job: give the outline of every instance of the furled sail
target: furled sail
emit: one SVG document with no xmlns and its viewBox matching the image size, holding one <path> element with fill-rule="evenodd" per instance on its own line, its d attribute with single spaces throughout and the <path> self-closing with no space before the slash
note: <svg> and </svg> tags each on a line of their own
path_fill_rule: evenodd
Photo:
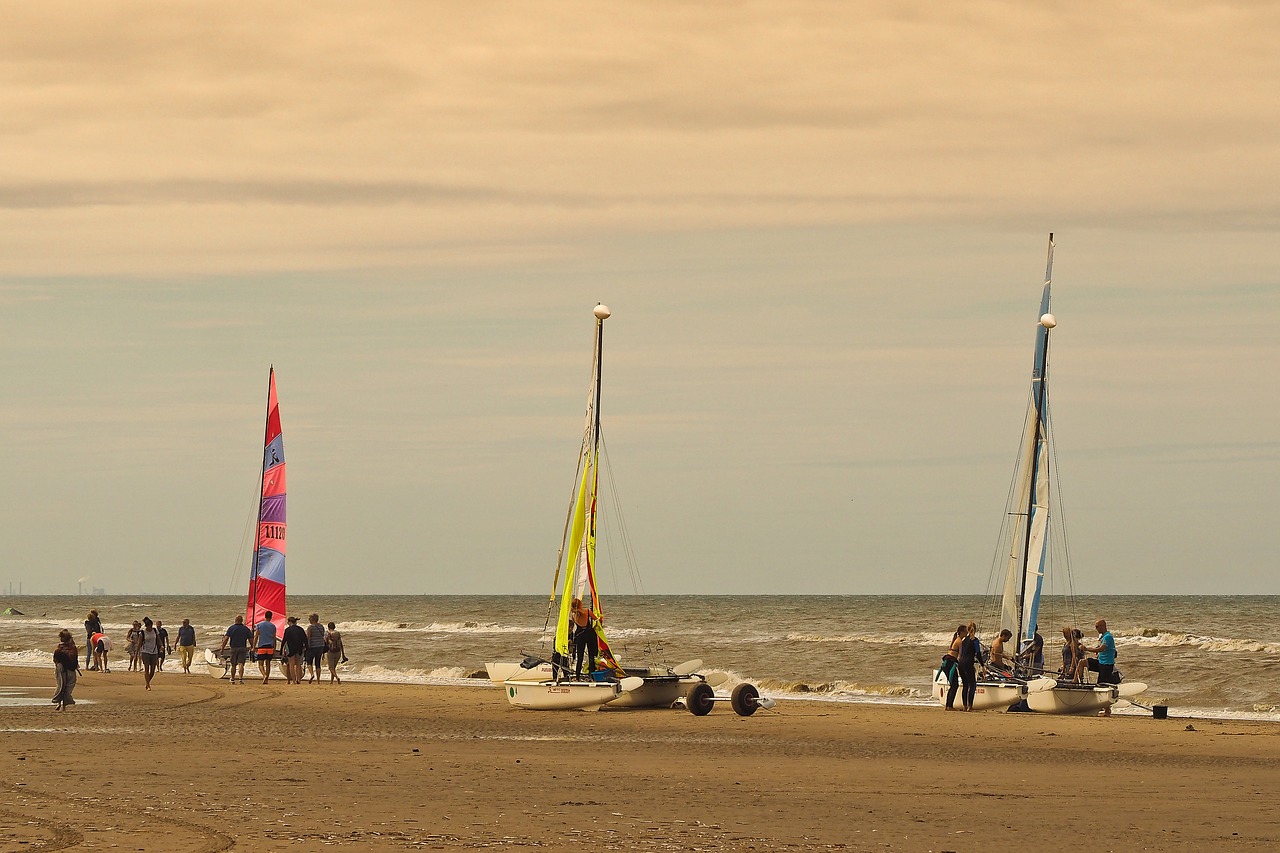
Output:
<svg viewBox="0 0 1280 853">
<path fill-rule="evenodd" d="M 286 619 L 285 555 L 286 551 L 286 469 L 274 371 L 273 366 L 270 371 L 257 540 L 250 579 L 245 622 L 251 626 L 263 621 L 266 611 L 272 612 L 272 621 L 282 629 Z"/>
<path fill-rule="evenodd" d="M 1047 415 L 1047 364 L 1049 331 L 1053 326 L 1050 303 L 1054 243 L 1051 234 L 1038 323 L 1029 405 L 1014 494 L 1015 504 L 1022 516 L 1023 523 L 1014 526 L 1002 598 L 1001 628 L 1008 629 L 1015 635 L 1020 651 L 1024 640 L 1032 639 L 1038 627 L 1038 612 L 1048 548 L 1049 497 Z"/>
</svg>

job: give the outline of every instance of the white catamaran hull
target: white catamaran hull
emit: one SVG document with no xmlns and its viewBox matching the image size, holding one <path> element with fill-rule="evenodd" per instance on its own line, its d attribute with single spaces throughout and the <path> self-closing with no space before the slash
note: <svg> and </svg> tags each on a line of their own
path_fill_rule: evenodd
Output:
<svg viewBox="0 0 1280 853">
<path fill-rule="evenodd" d="M 212 649 L 205 649 L 205 663 L 207 667 L 209 675 L 219 679 L 228 677 L 229 673 L 229 668 L 225 659 L 221 658 Z"/>
<path fill-rule="evenodd" d="M 1118 686 L 1085 684 L 1078 685 L 1060 684 L 1052 689 L 1030 693 L 1027 697 L 1027 704 L 1032 711 L 1050 714 L 1093 714 L 1111 707 L 1121 698 Z"/>
<path fill-rule="evenodd" d="M 655 668 L 636 670 L 629 668 L 625 671 L 630 676 L 638 677 L 643 682 L 640 686 L 604 700 L 612 708 L 639 708 L 672 707 L 687 691 L 690 685 L 703 679 L 697 676 L 679 676 L 670 670 Z M 523 668 L 519 662 L 488 662 L 486 667 L 490 680 L 504 689 L 510 702 L 512 698 L 508 685 L 540 684 L 554 681 L 553 666 L 545 662 L 531 668 Z"/>
<path fill-rule="evenodd" d="M 573 710 L 597 708 L 613 700 L 622 694 L 622 687 L 618 682 L 554 681 L 535 682 L 520 680 L 512 680 L 504 683 L 504 692 L 509 703 L 518 708 L 534 710 Z"/>
<path fill-rule="evenodd" d="M 976 710 L 1005 710 L 1017 703 L 1027 695 L 1026 685 L 1014 682 L 995 682 L 978 680 L 972 708 Z M 945 707 L 947 694 L 949 690 L 949 682 L 946 675 L 935 669 L 933 673 L 933 696 Z M 957 708 L 962 707 L 960 690 L 958 688 L 953 705 Z"/>
</svg>

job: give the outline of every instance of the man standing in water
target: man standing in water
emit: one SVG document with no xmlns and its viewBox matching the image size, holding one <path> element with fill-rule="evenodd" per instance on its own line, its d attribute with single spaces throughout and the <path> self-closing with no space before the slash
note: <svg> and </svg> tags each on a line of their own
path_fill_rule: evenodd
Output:
<svg viewBox="0 0 1280 853">
<path fill-rule="evenodd" d="M 253 646 L 256 651 L 260 671 L 263 676 L 263 684 L 267 684 L 270 678 L 271 668 L 271 662 L 276 650 L 277 629 L 272 619 L 273 611 L 265 611 L 263 621 L 255 626 L 253 634 Z"/>
</svg>

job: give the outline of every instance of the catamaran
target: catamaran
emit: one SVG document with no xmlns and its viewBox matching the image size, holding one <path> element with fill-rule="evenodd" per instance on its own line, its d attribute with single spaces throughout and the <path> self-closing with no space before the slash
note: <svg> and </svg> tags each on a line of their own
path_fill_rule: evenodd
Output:
<svg viewBox="0 0 1280 853">
<path fill-rule="evenodd" d="M 286 469 L 275 376 L 272 365 L 269 375 L 263 458 L 256 529 L 256 545 L 253 552 L 244 622 L 251 628 L 264 620 L 267 612 L 272 614 L 272 622 L 282 631 L 286 620 L 285 556 L 286 550 Z M 226 657 L 206 648 L 205 658 L 211 675 L 219 678 L 227 676 Z"/>
<path fill-rule="evenodd" d="M 1043 586 L 1050 549 L 1051 483 L 1055 481 L 1050 443 L 1048 392 L 1049 337 L 1057 322 L 1050 310 L 1054 240 L 1050 233 L 1045 275 L 1036 330 L 1032 377 L 1026 423 L 1006 517 L 1017 521 L 1010 525 L 997 633 L 1006 628 L 1014 637 L 1014 649 L 1025 654 L 1037 637 Z M 1144 684 L 1102 685 L 1075 682 L 1067 675 L 1060 679 L 1049 677 L 1028 663 L 984 675 L 977 682 L 973 710 L 1008 709 L 1025 701 L 1024 709 L 1048 713 L 1088 713 L 1106 709 L 1121 699 L 1136 695 L 1146 689 Z M 949 684 L 946 673 L 934 671 L 933 696 L 945 705 Z"/>
<path fill-rule="evenodd" d="M 672 668 L 655 665 L 623 668 L 618 662 L 605 635 L 601 594 L 596 581 L 597 495 L 601 443 L 600 418 L 603 324 L 612 312 L 602 304 L 595 306 L 595 339 L 592 377 L 588 395 L 584 435 L 579 456 L 574 497 L 568 513 L 549 600 L 546 629 L 556 615 L 553 651 L 549 660 L 532 654 L 520 662 L 490 662 L 485 665 L 492 681 L 501 686 L 510 704 L 527 709 L 590 709 L 609 704 L 613 707 L 670 707 L 683 697 L 691 712 L 705 715 L 716 698 L 713 683 L 697 672 L 703 661 L 693 660 Z M 736 687 L 731 701 L 738 713 L 746 715 L 773 703 L 759 697 L 753 685 L 743 683 Z M 596 666 L 592 667 L 590 642 L 585 651 L 578 647 L 586 636 L 571 632 L 571 627 L 594 634 Z M 577 662 L 573 658 L 576 649 L 581 656 Z"/>
</svg>

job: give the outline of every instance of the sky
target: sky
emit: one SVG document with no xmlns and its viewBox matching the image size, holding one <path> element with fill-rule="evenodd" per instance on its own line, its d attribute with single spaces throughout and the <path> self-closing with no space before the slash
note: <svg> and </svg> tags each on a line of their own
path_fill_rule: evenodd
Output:
<svg viewBox="0 0 1280 853">
<path fill-rule="evenodd" d="M 1048 232 L 1056 233 L 1051 403 L 1074 592 L 1094 594 L 1280 594 L 1276 553 L 1280 344 L 1280 6 L 1254 2 L 1085 4 L 842 2 L 544 3 L 2 3 L 0 15 L 0 588 L 56 595 L 99 586 L 110 593 L 240 594 L 246 583 L 244 538 L 256 507 L 268 367 L 276 367 L 289 477 L 288 587 L 292 593 L 512 594 L 549 592 L 572 484 L 589 378 L 595 303 L 606 302 L 603 431 L 638 582 L 602 540 L 602 582 L 609 591 L 661 594 L 948 594 L 986 591 L 1023 419 Z"/>
</svg>

